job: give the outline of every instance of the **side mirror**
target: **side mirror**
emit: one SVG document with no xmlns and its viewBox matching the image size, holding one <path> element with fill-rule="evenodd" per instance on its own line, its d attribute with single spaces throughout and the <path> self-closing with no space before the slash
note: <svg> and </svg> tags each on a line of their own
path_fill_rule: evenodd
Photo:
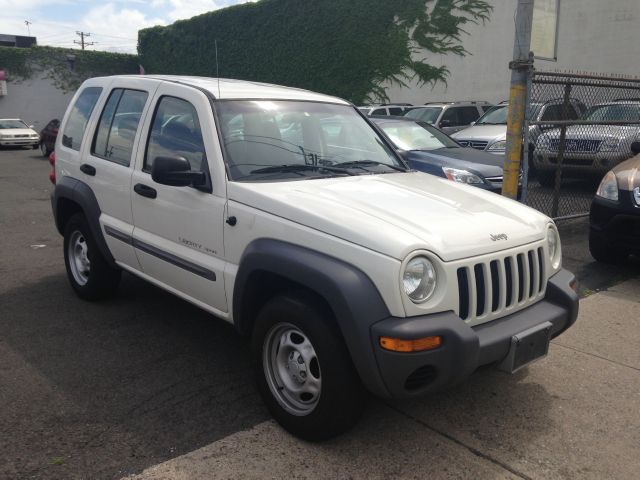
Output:
<svg viewBox="0 0 640 480">
<path fill-rule="evenodd" d="M 35 128 L 35 125 L 29 125 L 28 128 L 33 129 Z"/>
<path fill-rule="evenodd" d="M 470 126 L 474 126 L 476 123 L 476 121 L 472 121 L 469 125 Z"/>
<path fill-rule="evenodd" d="M 441 120 L 439 124 L 439 128 L 450 127 L 452 124 L 450 120 Z"/>
<path fill-rule="evenodd" d="M 633 154 L 636 155 L 640 154 L 640 141 L 633 141 L 630 148 Z"/>
<path fill-rule="evenodd" d="M 202 186 L 206 184 L 206 176 L 204 172 L 196 171 L 191 171 L 191 167 L 189 161 L 183 157 L 161 157 L 154 158 L 151 175 L 154 182 L 161 184 L 171 186 Z"/>
</svg>

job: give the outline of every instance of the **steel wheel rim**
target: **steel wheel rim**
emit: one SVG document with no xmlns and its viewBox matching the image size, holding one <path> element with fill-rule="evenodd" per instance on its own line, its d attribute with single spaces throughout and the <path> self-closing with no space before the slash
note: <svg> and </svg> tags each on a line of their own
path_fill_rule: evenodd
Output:
<svg viewBox="0 0 640 480">
<path fill-rule="evenodd" d="M 266 380 L 272 394 L 282 408 L 291 414 L 298 416 L 304 416 L 310 414 L 316 407 L 320 398 L 322 385 L 319 360 L 312 344 L 307 335 L 302 332 L 298 327 L 288 323 L 279 323 L 270 329 L 265 338 L 263 346 L 263 367 Z"/>
<path fill-rule="evenodd" d="M 90 261 L 88 257 L 88 246 L 85 238 L 80 231 L 75 231 L 71 234 L 68 246 L 68 256 L 70 269 L 75 281 L 80 285 L 85 285 L 88 281 L 90 273 Z"/>
</svg>

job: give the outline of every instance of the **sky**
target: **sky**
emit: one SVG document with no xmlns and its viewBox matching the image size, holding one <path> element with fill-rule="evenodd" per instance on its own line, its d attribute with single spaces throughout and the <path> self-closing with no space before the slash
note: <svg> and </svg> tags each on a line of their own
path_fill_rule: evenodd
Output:
<svg viewBox="0 0 640 480">
<path fill-rule="evenodd" d="M 199 14 L 252 0 L 131 0 L 127 1 L 51 0 L 0 0 L 0 34 L 27 35 L 36 36 L 39 45 L 45 45 L 69 48 L 80 48 L 73 40 L 81 40 L 76 31 L 87 32 L 91 34 L 85 41 L 97 43 L 86 48 L 92 50 L 102 50 L 126 53 L 136 53 L 137 33 L 140 29 L 157 25 L 168 25 L 177 20 L 189 18 Z M 24 20 L 31 22 L 28 28 Z"/>
</svg>

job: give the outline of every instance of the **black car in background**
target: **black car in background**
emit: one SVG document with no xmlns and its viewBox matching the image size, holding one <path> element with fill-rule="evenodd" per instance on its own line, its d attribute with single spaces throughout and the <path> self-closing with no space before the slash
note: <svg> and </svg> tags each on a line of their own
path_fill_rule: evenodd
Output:
<svg viewBox="0 0 640 480">
<path fill-rule="evenodd" d="M 590 223 L 589 246 L 592 256 L 598 261 L 609 263 L 620 263 L 626 260 L 630 254 L 640 255 L 640 141 L 632 142 L 631 151 L 636 156 L 619 164 L 607 173 L 601 181 L 591 206 L 590 215 Z"/>
<path fill-rule="evenodd" d="M 59 127 L 60 127 L 60 120 L 56 119 L 53 119 L 44 127 L 40 133 L 40 149 L 43 156 L 48 157 L 50 153 L 54 150 Z"/>
<path fill-rule="evenodd" d="M 470 148 L 463 147 L 450 137 L 438 129 L 424 122 L 414 120 L 404 117 L 371 117 L 372 121 L 382 130 L 411 168 L 454 181 L 464 183 L 497 193 L 501 193 L 503 176 L 503 157 Z"/>
</svg>

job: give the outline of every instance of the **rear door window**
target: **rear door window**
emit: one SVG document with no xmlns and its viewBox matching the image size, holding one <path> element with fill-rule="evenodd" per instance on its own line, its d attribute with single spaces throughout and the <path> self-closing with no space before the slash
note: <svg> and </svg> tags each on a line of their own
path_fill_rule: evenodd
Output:
<svg viewBox="0 0 640 480">
<path fill-rule="evenodd" d="M 102 91 L 102 87 L 87 87 L 82 92 L 77 99 L 70 113 L 65 126 L 62 139 L 62 145 L 77 151 L 79 151 L 84 133 L 89 119 L 97 101 Z"/>
<path fill-rule="evenodd" d="M 399 107 L 390 107 L 389 110 L 389 114 L 395 116 L 401 116 L 403 113 L 403 109 Z"/>
<path fill-rule="evenodd" d="M 371 115 L 381 115 L 385 116 L 388 115 L 386 108 L 379 108 L 372 111 Z"/>
<path fill-rule="evenodd" d="M 132 155 L 133 145 L 144 106 L 149 93 L 143 91 L 123 89 L 113 89 L 102 112 L 92 147 L 92 153 L 96 156 L 129 167 Z"/>
<path fill-rule="evenodd" d="M 467 107 L 460 107 L 460 117 L 461 125 L 468 125 L 475 121 L 479 118 L 480 114 L 477 107 L 473 106 Z"/>
</svg>

